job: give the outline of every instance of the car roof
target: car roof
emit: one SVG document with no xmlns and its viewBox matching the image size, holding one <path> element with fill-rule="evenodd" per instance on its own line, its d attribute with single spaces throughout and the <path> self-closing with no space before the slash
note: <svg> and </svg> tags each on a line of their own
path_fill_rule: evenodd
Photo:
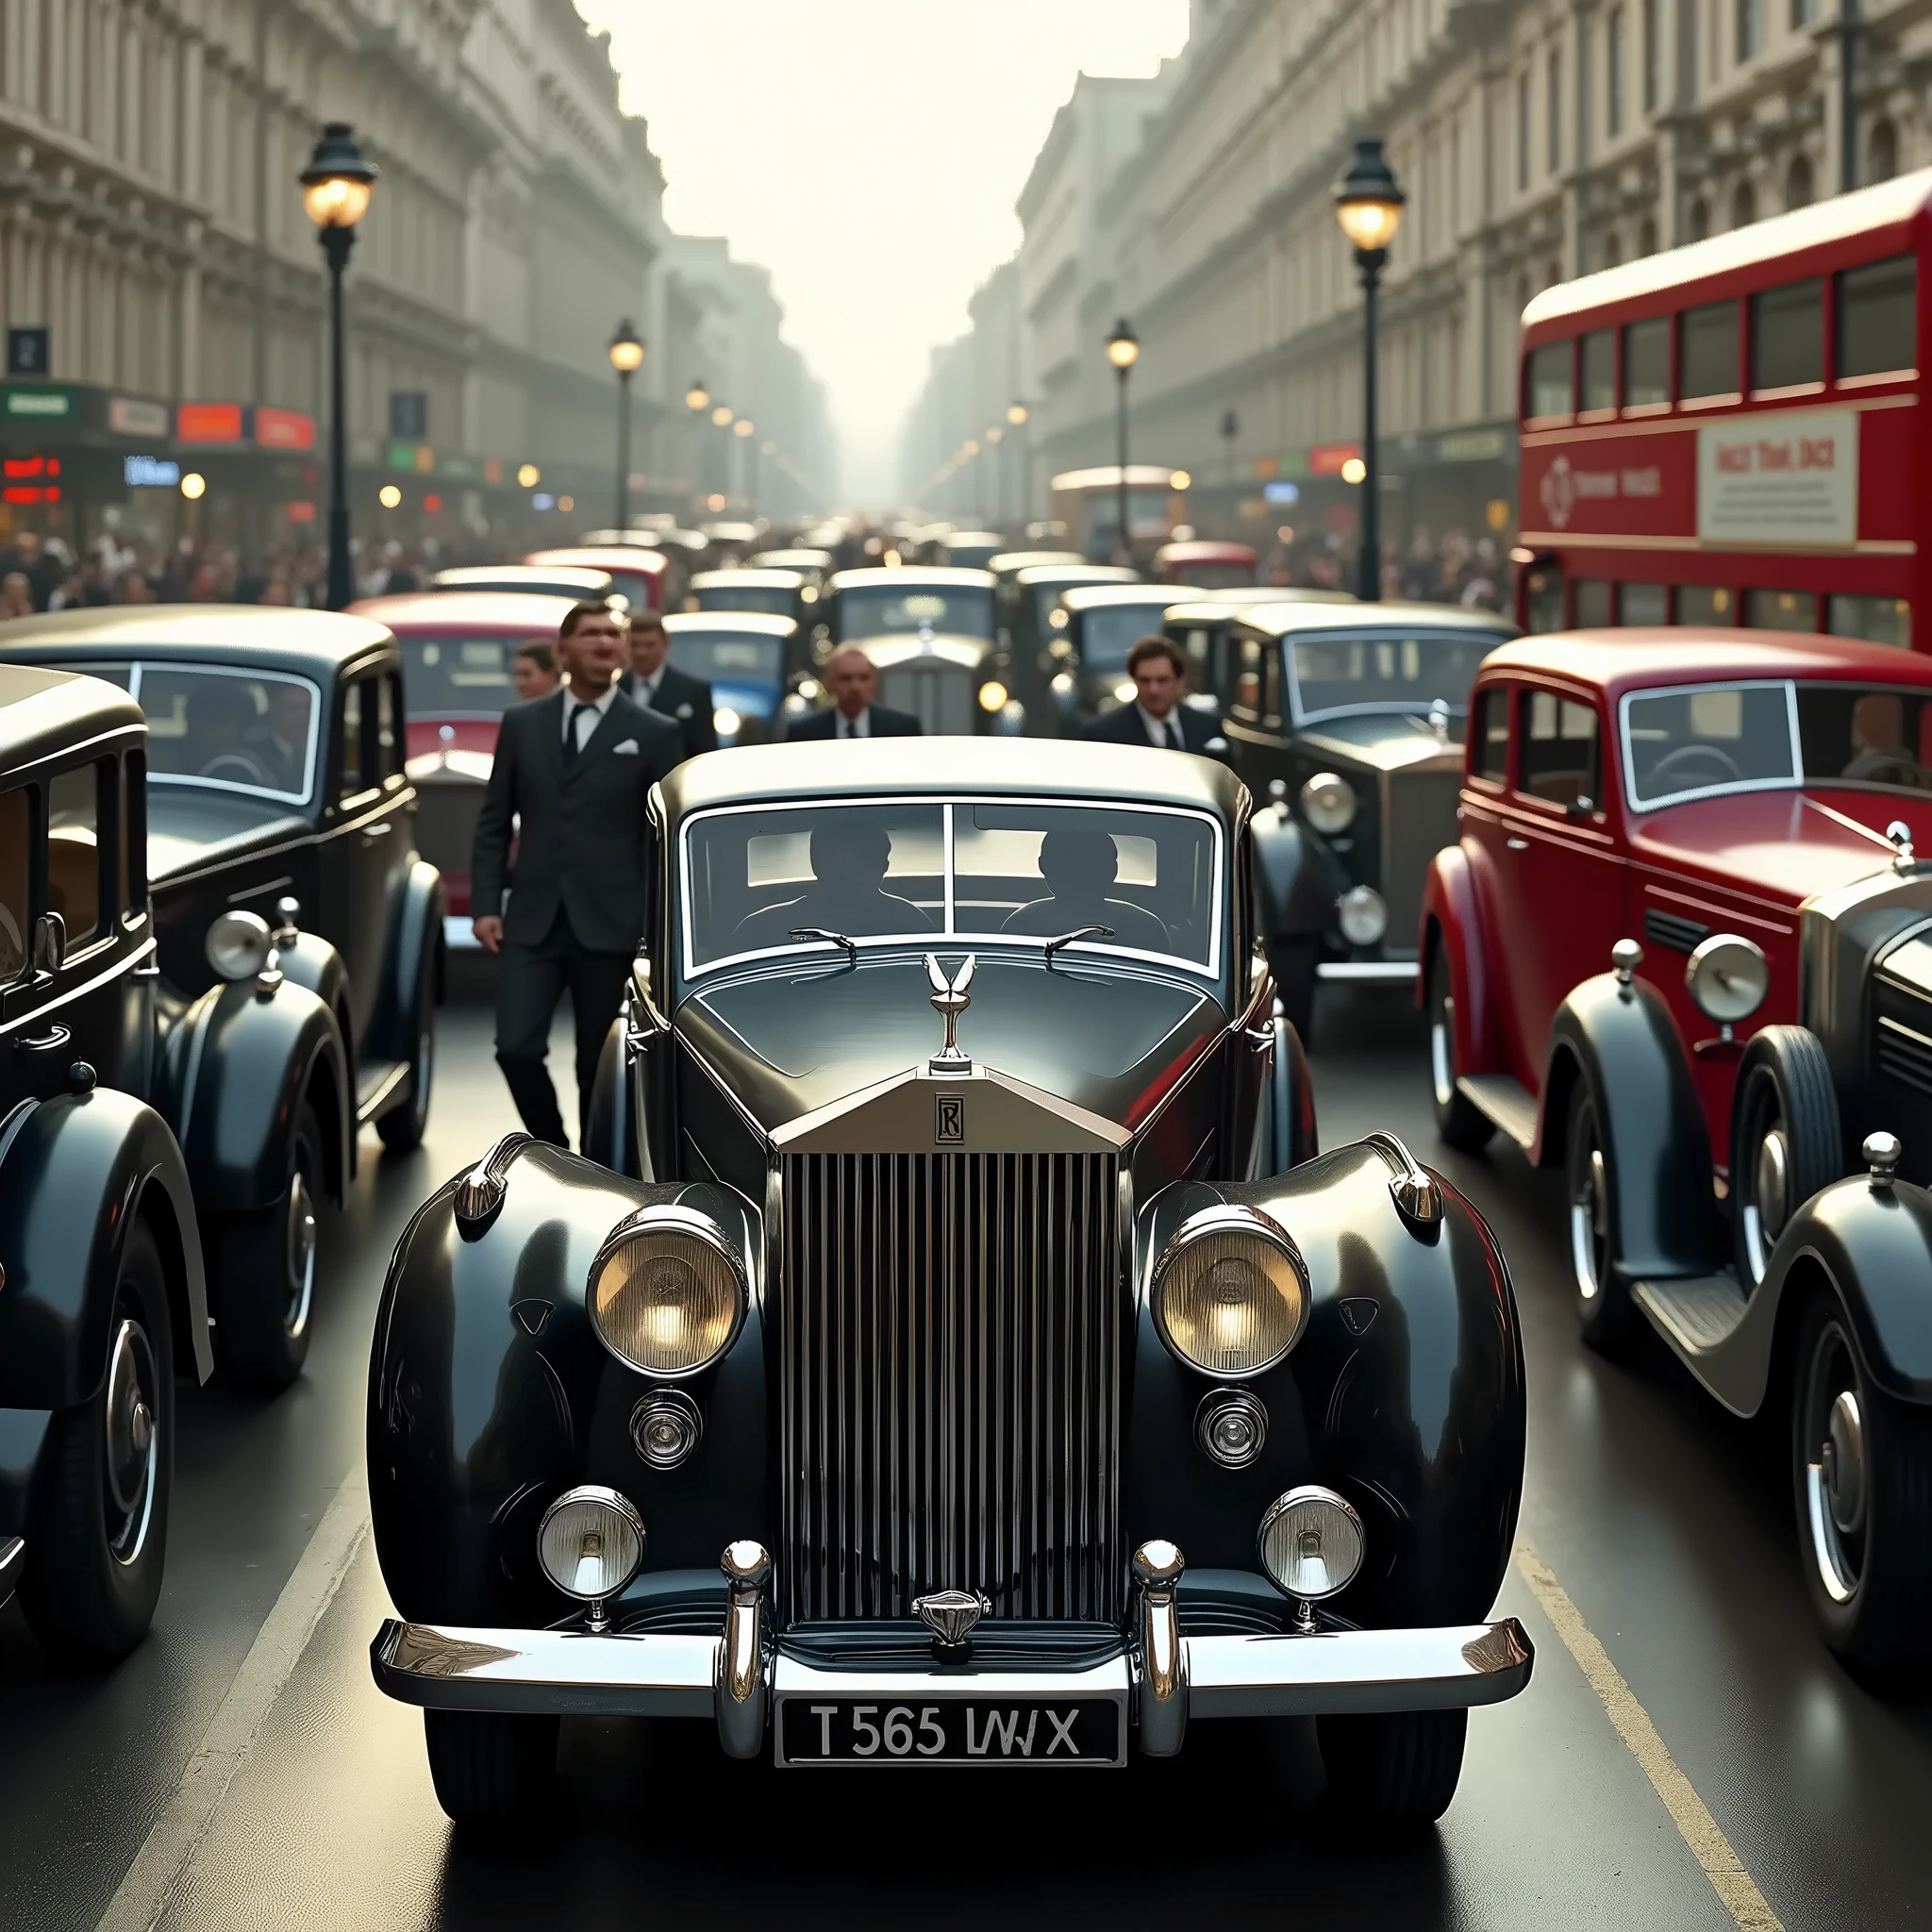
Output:
<svg viewBox="0 0 1932 1932">
<path fill-rule="evenodd" d="M 609 581 L 608 571 L 601 567 L 581 568 L 565 565 L 533 567 L 520 564 L 457 567 L 438 572 L 429 578 L 430 585 L 456 590 L 472 587 L 498 586 L 508 588 L 526 583 L 578 585 L 589 594 L 606 588 Z"/>
<path fill-rule="evenodd" d="M 806 574 L 800 571 L 781 568 L 740 568 L 715 570 L 693 574 L 688 587 L 694 591 L 733 584 L 756 588 L 794 589 L 802 587 L 806 580 Z"/>
<path fill-rule="evenodd" d="M 991 588 L 997 583 L 991 571 L 971 567 L 909 565 L 893 567 L 861 567 L 836 573 L 828 581 L 833 591 L 848 589 L 885 586 L 899 583 L 935 587 Z"/>
<path fill-rule="evenodd" d="M 833 554 L 825 549 L 810 546 L 789 547 L 756 553 L 747 561 L 751 568 L 780 568 L 810 571 L 822 570 L 833 560 Z"/>
<path fill-rule="evenodd" d="M 1196 540 L 1176 541 L 1161 546 L 1155 554 L 1156 562 L 1165 559 L 1177 561 L 1220 559 L 1255 561 L 1257 554 L 1253 546 L 1230 540 Z"/>
<path fill-rule="evenodd" d="M 1078 551 L 1042 548 L 1003 552 L 991 558 L 987 567 L 998 575 L 1017 574 L 1030 568 L 1058 564 L 1071 565 L 1086 563 L 1086 558 Z"/>
<path fill-rule="evenodd" d="M 1199 592 L 1170 606 L 1167 613 L 1170 621 L 1233 622 L 1249 606 L 1282 603 L 1357 607 L 1354 593 L 1307 587 L 1258 587 Z"/>
<path fill-rule="evenodd" d="M 600 573 L 608 570 L 629 569 L 660 575 L 668 570 L 668 561 L 659 550 L 634 544 L 590 545 L 541 550 L 526 554 L 521 560 L 524 565 L 534 568 L 571 566 Z"/>
<path fill-rule="evenodd" d="M 1600 688 L 1613 699 L 1627 690 L 1748 679 L 1836 679 L 1932 688 L 1932 659 L 1890 646 L 1824 635 L 1709 626 L 1656 626 L 1541 634 L 1517 639 L 1486 658 L 1480 675 L 1487 679 L 1493 671 L 1517 675 L 1557 675 Z"/>
<path fill-rule="evenodd" d="M 689 632 L 711 632 L 745 635 L 760 635 L 779 639 L 787 639 L 796 634 L 800 626 L 795 619 L 778 614 L 748 611 L 714 610 L 670 613 L 661 620 L 668 635 L 674 637 Z"/>
<path fill-rule="evenodd" d="M 88 607 L 9 621 L 0 634 L 0 656 L 43 660 L 52 656 L 75 658 L 219 661 L 229 658 L 256 663 L 272 657 L 284 668 L 303 667 L 330 677 L 340 666 L 373 650 L 394 645 L 388 626 L 358 613 L 233 604 L 152 604 L 128 606 Z"/>
<path fill-rule="evenodd" d="M 1075 587 L 1064 592 L 1061 601 L 1070 609 L 1078 610 L 1113 606 L 1152 605 L 1165 608 L 1183 599 L 1176 596 L 1177 586 L 1136 581 L 1131 583 L 1107 583 Z"/>
<path fill-rule="evenodd" d="M 723 806 L 884 794 L 1065 796 L 1074 802 L 1102 798 L 1208 809 L 1231 823 L 1245 809 L 1246 790 L 1229 769 L 1215 760 L 1167 751 L 1075 740 L 1055 741 L 1051 759 L 1041 759 L 1037 741 L 960 735 L 845 741 L 808 741 L 736 748 L 682 761 L 660 782 L 671 824 L 696 811 Z"/>
<path fill-rule="evenodd" d="M 1474 610 L 1458 606 L 1408 601 L 1350 602 L 1259 602 L 1238 612 L 1235 620 L 1250 628 L 1277 635 L 1327 628 L 1358 630 L 1397 625 L 1444 630 L 1487 632 L 1505 639 L 1518 635 L 1514 622 L 1500 613 Z"/>
<path fill-rule="evenodd" d="M 106 680 L 34 666 L 0 663 L 0 771 L 9 772 L 113 730 L 143 727 L 142 709 L 125 691 Z"/>
<path fill-rule="evenodd" d="M 403 634 L 427 629 L 447 630 L 454 628 L 497 630 L 521 635 L 556 635 L 563 618 L 578 600 L 558 594 L 517 591 L 461 591 L 402 593 L 361 600 L 350 607 L 352 612 L 369 617 Z"/>
<path fill-rule="evenodd" d="M 1083 561 L 1035 565 L 1020 569 L 1013 579 L 1023 587 L 1048 586 L 1064 580 L 1078 579 L 1077 587 L 1124 586 L 1141 582 L 1139 573 L 1129 566 L 1091 564 Z"/>
</svg>

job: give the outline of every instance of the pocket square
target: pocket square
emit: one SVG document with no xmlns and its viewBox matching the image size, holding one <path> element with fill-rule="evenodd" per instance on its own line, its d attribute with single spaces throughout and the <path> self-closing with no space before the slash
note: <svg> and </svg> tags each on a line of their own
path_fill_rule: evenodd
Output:
<svg viewBox="0 0 1932 1932">
<path fill-rule="evenodd" d="M 635 739 L 627 739 L 613 746 L 613 755 L 624 756 L 640 756 L 640 746 Z"/>
<path fill-rule="evenodd" d="M 693 707 L 688 702 L 679 706 L 675 714 L 679 720 L 688 720 L 693 715 Z"/>
</svg>

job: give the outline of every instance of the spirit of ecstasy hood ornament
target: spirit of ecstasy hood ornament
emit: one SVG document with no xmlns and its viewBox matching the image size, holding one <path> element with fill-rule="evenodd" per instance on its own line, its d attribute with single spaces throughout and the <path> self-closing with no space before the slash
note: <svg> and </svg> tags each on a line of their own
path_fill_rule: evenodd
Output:
<svg viewBox="0 0 1932 1932">
<path fill-rule="evenodd" d="M 934 1649 L 941 1659 L 959 1660 L 967 1651 L 972 1631 L 991 1607 L 988 1598 L 978 1591 L 947 1590 L 920 1596 L 913 1601 L 913 1613 L 934 1632 Z"/>
<path fill-rule="evenodd" d="M 949 981 L 935 955 L 927 953 L 924 960 L 933 991 L 929 1001 L 945 1022 L 945 1041 L 941 1050 L 928 1060 L 929 1072 L 938 1074 L 966 1074 L 972 1072 L 973 1060 L 957 1043 L 957 1027 L 959 1016 L 971 1003 L 968 991 L 974 973 L 976 956 L 968 954 L 955 980 Z"/>
</svg>

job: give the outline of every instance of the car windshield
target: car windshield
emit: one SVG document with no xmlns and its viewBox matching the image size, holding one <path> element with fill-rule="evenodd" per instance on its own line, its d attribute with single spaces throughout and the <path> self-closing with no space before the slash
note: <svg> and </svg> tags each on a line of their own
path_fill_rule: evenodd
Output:
<svg viewBox="0 0 1932 1932">
<path fill-rule="evenodd" d="M 738 610 L 789 616 L 793 613 L 798 600 L 796 591 L 789 586 L 712 585 L 700 588 L 693 592 L 699 609 L 705 611 L 725 611 Z"/>
<path fill-rule="evenodd" d="M 151 781 L 207 787 L 299 803 L 310 796 L 315 763 L 318 697 L 314 685 L 297 676 L 251 670 L 145 663 L 136 666 L 133 691 L 145 715 L 149 732 L 148 774 Z"/>
<path fill-rule="evenodd" d="M 1458 714 L 1465 708 L 1475 672 L 1485 657 L 1507 640 L 1501 633 L 1420 630 L 1366 634 L 1326 632 L 1290 640 L 1288 657 L 1296 717 L 1302 722 L 1338 714 L 1399 710 L 1425 714 L 1438 699 Z"/>
<path fill-rule="evenodd" d="M 1082 667 L 1094 674 L 1124 675 L 1129 650 L 1141 637 L 1159 632 L 1170 598 L 1141 603 L 1091 607 L 1079 617 L 1079 651 Z"/>
<path fill-rule="evenodd" d="M 1069 948 L 1157 958 L 1212 975 L 1221 970 L 1222 863 L 1219 823 L 1203 814 L 1142 808 L 960 799 L 729 809 L 699 815 L 685 824 L 682 839 L 682 914 L 687 974 L 695 974 L 740 958 L 831 943 L 798 937 L 808 930 L 841 934 L 858 942 L 924 942 L 938 938 L 1034 945 L 1089 925 L 1109 928 Z"/>
<path fill-rule="evenodd" d="M 454 635 L 441 638 L 404 637 L 400 641 L 406 667 L 405 711 L 410 718 L 498 717 L 518 699 L 511 669 L 521 639 L 473 639 Z"/>
<path fill-rule="evenodd" d="M 1632 808 L 1644 809 L 1695 796 L 1804 784 L 1857 786 L 1909 792 L 1932 792 L 1932 691 L 1865 688 L 1857 684 L 1760 681 L 1631 693 L 1623 704 L 1626 789 Z"/>
<path fill-rule="evenodd" d="M 925 627 L 936 633 L 989 640 L 993 636 L 993 605 L 991 586 L 912 583 L 903 588 L 891 584 L 847 587 L 838 592 L 835 624 L 839 641 L 916 633 Z"/>
<path fill-rule="evenodd" d="M 783 640 L 758 635 L 730 635 L 715 632 L 681 632 L 671 639 L 670 658 L 676 669 L 708 682 L 739 682 L 774 685 L 782 678 Z"/>
</svg>

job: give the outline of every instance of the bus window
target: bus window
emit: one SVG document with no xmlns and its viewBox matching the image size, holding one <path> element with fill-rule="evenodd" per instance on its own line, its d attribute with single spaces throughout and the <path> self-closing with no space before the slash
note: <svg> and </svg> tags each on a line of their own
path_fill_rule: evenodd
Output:
<svg viewBox="0 0 1932 1932">
<path fill-rule="evenodd" d="M 1668 403 L 1669 319 L 1664 316 L 1626 325 L 1624 330 L 1624 406 L 1628 407 L 1652 407 Z"/>
<path fill-rule="evenodd" d="M 1735 623 L 1731 593 L 1727 588 L 1704 586 L 1679 586 L 1676 591 L 1677 623 L 1681 625 L 1729 625 Z"/>
<path fill-rule="evenodd" d="M 1733 395 L 1740 391 L 1738 350 L 1738 304 L 1733 300 L 1685 309 L 1680 319 L 1680 400 Z"/>
<path fill-rule="evenodd" d="M 1614 409 L 1617 405 L 1615 372 L 1615 343 L 1613 330 L 1604 329 L 1586 334 L 1581 341 L 1581 375 L 1582 408 L 1587 411 Z"/>
<path fill-rule="evenodd" d="M 1910 649 L 1910 610 L 1907 599 L 1837 593 L 1827 599 L 1826 629 L 1833 635 L 1865 641 L 1904 649 Z"/>
<path fill-rule="evenodd" d="M 1661 625 L 1669 624 L 1669 594 L 1667 585 L 1626 583 L 1621 587 L 1619 598 L 1619 622 L 1624 626 Z"/>
<path fill-rule="evenodd" d="M 1544 344 L 1530 353 L 1527 363 L 1526 415 L 1531 418 L 1568 415 L 1574 413 L 1573 342 L 1567 341 Z"/>
<path fill-rule="evenodd" d="M 1565 619 L 1563 576 L 1560 564 L 1554 561 L 1541 561 L 1531 569 L 1526 579 L 1526 628 L 1533 633 L 1545 633 L 1562 630 Z"/>
<path fill-rule="evenodd" d="M 1749 627 L 1790 631 L 1815 631 L 1817 627 L 1817 600 L 1814 592 L 1753 588 L 1745 592 L 1744 622 Z"/>
<path fill-rule="evenodd" d="M 1911 370 L 1916 363 L 1915 330 L 1916 258 L 1907 254 L 1840 273 L 1837 278 L 1838 321 L 1836 375 L 1840 378 Z"/>
<path fill-rule="evenodd" d="M 1755 294 L 1751 299 L 1751 385 L 1757 390 L 1819 383 L 1824 381 L 1823 279 L 1814 278 Z"/>
<path fill-rule="evenodd" d="M 1578 579 L 1574 587 L 1574 622 L 1577 628 L 1606 627 L 1612 624 L 1612 586 L 1608 581 Z"/>
</svg>

